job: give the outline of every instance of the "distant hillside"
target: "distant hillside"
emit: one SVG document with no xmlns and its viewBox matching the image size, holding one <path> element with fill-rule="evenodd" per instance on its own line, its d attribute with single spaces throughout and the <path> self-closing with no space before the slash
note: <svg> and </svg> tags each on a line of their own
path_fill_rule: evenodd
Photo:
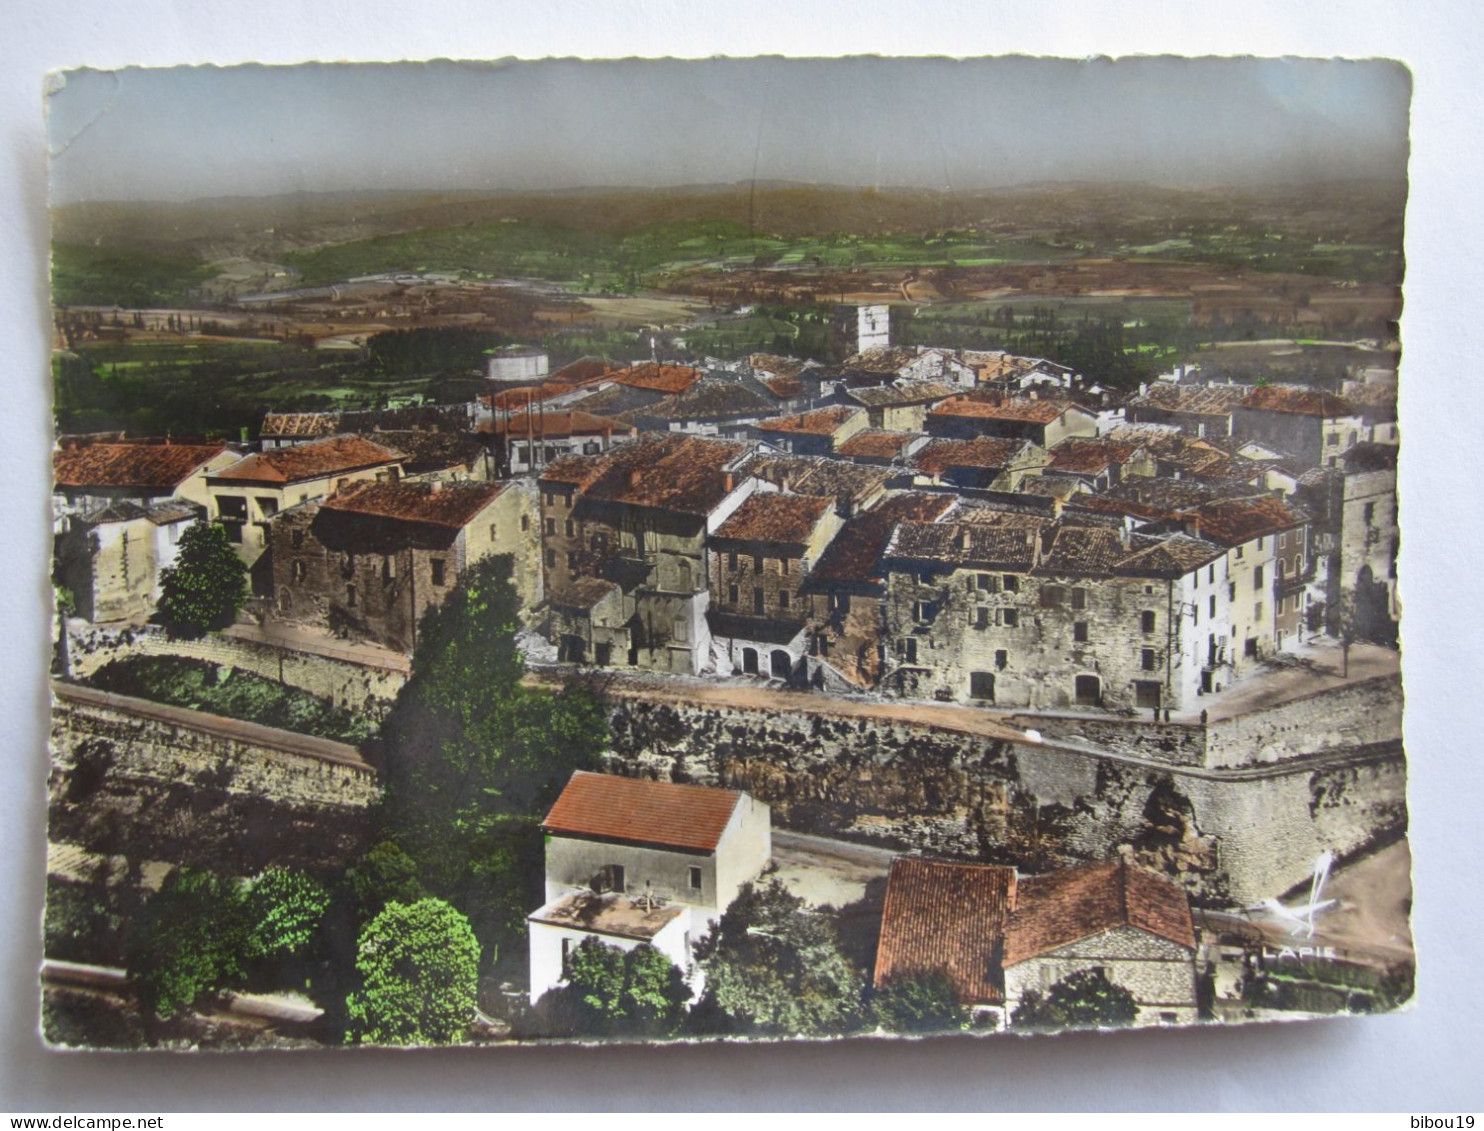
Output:
<svg viewBox="0 0 1484 1131">
<path fill-rule="evenodd" d="M 592 234 L 628 235 L 654 224 L 717 222 L 733 224 L 759 235 L 922 233 L 964 229 L 1023 237 L 1153 240 L 1184 230 L 1207 231 L 1231 226 L 1271 230 L 1313 239 L 1400 246 L 1406 185 L 1366 181 L 1235 190 L 1165 188 L 1151 185 L 1055 183 L 992 191 L 954 192 L 782 184 L 699 186 L 662 190 L 582 190 L 536 193 L 421 193 L 307 194 L 261 198 L 231 198 L 179 203 L 84 203 L 53 209 L 54 241 L 60 243 L 189 255 L 207 262 L 237 255 L 274 260 L 287 253 L 423 229 L 444 229 L 518 218 Z"/>
</svg>

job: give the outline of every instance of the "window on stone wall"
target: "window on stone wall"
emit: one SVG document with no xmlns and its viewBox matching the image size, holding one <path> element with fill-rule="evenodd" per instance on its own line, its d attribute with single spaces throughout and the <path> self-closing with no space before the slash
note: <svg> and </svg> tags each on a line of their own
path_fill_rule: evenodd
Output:
<svg viewBox="0 0 1484 1131">
<path fill-rule="evenodd" d="M 574 551 L 569 551 L 566 556 L 567 567 L 569 571 L 576 571 L 578 564 L 578 554 Z"/>
<path fill-rule="evenodd" d="M 354 584 L 348 584 L 346 588 L 346 603 L 348 608 L 353 608 L 357 607 L 357 601 L 358 597 L 357 588 Z"/>
<path fill-rule="evenodd" d="M 394 556 L 383 556 L 382 567 L 382 580 L 385 585 L 396 579 L 396 560 Z"/>
<path fill-rule="evenodd" d="M 1008 651 L 1004 649 L 1000 649 L 995 651 L 995 666 L 999 669 L 1004 669 L 1008 663 Z"/>
<path fill-rule="evenodd" d="M 306 564 L 301 560 L 293 562 L 292 571 L 292 577 L 295 582 L 304 582 L 306 575 Z"/>
<path fill-rule="evenodd" d="M 790 607 L 790 593 L 785 590 L 780 590 L 778 596 L 778 602 L 780 610 L 788 610 Z"/>
<path fill-rule="evenodd" d="M 1074 622 L 1073 629 L 1073 634 L 1074 642 L 1081 643 L 1086 643 L 1089 638 L 1089 631 L 1088 622 L 1084 621 Z"/>
<path fill-rule="evenodd" d="M 1065 603 L 1065 591 L 1062 586 L 1054 585 L 1046 585 L 1041 588 L 1039 595 L 1039 603 L 1042 608 L 1059 608 Z"/>
<path fill-rule="evenodd" d="M 1259 565 L 1254 568 L 1254 589 L 1260 589 L 1264 583 L 1264 567 Z"/>
<path fill-rule="evenodd" d="M 553 518 L 547 518 L 544 523 L 545 534 L 549 536 L 555 536 L 556 532 L 556 520 Z"/>
<path fill-rule="evenodd" d="M 995 579 L 991 574 L 979 573 L 976 578 L 977 589 L 987 592 L 995 592 Z"/>
<path fill-rule="evenodd" d="M 753 572 L 758 575 L 762 574 L 764 569 L 762 556 L 758 555 L 753 555 Z"/>
<path fill-rule="evenodd" d="M 572 538 L 575 534 L 575 522 L 569 518 L 565 522 L 565 535 Z"/>
<path fill-rule="evenodd" d="M 738 556 L 736 552 L 729 552 L 727 556 L 728 560 L 728 568 L 735 571 L 738 567 Z"/>
<path fill-rule="evenodd" d="M 554 568 L 556 564 L 556 554 L 554 550 L 549 549 L 544 552 L 545 565 L 549 568 Z"/>
<path fill-rule="evenodd" d="M 520 524 L 522 532 L 528 532 L 530 528 L 530 515 L 522 515 L 521 517 Z"/>
<path fill-rule="evenodd" d="M 698 891 L 701 890 L 703 882 L 703 871 L 701 867 L 697 866 L 688 866 L 688 880 L 690 889 Z"/>
<path fill-rule="evenodd" d="M 974 609 L 974 617 L 973 621 L 974 627 L 981 629 L 988 628 L 990 621 L 990 609 L 985 606 L 979 606 Z"/>
<path fill-rule="evenodd" d="M 430 559 L 431 580 L 434 586 L 441 587 L 445 585 L 445 562 L 441 559 Z"/>
<path fill-rule="evenodd" d="M 903 641 L 903 646 L 904 662 L 911 664 L 916 664 L 918 660 L 917 640 L 909 637 Z"/>
<path fill-rule="evenodd" d="M 728 586 L 728 603 L 734 606 L 738 603 L 739 597 L 739 589 L 737 585 L 733 584 Z"/>
<path fill-rule="evenodd" d="M 1087 592 L 1086 588 L 1076 587 L 1071 590 L 1071 606 L 1074 611 L 1080 611 L 1085 609 L 1087 604 Z"/>
<path fill-rule="evenodd" d="M 1156 626 L 1156 614 L 1152 611 L 1147 610 L 1140 613 L 1140 623 L 1141 631 L 1146 634 L 1155 632 Z"/>
<path fill-rule="evenodd" d="M 1142 670 L 1149 671 L 1157 670 L 1157 654 L 1155 649 L 1149 648 L 1141 649 L 1141 666 Z"/>
<path fill-rule="evenodd" d="M 296 529 L 292 532 L 291 539 L 291 543 L 294 549 L 302 547 L 304 540 L 304 531 L 301 529 Z"/>
<path fill-rule="evenodd" d="M 753 612 L 757 615 L 763 615 L 765 611 L 765 598 L 764 589 L 760 586 L 753 586 Z"/>
<path fill-rule="evenodd" d="M 1004 627 L 1009 627 L 1014 628 L 1019 626 L 1019 613 L 1017 609 L 1010 608 L 999 610 L 1000 622 Z"/>
<path fill-rule="evenodd" d="M 1020 581 L 1019 576 L 1008 574 L 1002 576 L 1003 589 L 1007 592 L 1018 592 L 1020 589 Z"/>
</svg>

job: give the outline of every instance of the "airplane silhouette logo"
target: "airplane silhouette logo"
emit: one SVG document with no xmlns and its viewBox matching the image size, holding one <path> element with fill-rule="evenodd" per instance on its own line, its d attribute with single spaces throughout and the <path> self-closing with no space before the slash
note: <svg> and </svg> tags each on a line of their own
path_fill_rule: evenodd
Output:
<svg viewBox="0 0 1484 1131">
<path fill-rule="evenodd" d="M 1334 853 L 1325 850 L 1315 861 L 1307 903 L 1289 907 L 1274 898 L 1266 899 L 1260 906 L 1282 922 L 1289 925 L 1291 936 L 1312 939 L 1316 930 L 1315 920 L 1319 912 L 1334 906 L 1337 901 L 1333 899 L 1323 900 L 1322 895 L 1334 861 Z"/>
</svg>

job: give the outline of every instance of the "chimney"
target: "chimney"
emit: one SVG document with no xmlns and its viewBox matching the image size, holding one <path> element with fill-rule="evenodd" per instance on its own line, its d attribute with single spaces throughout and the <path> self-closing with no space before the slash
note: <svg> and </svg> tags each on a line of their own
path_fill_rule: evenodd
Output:
<svg viewBox="0 0 1484 1131">
<path fill-rule="evenodd" d="M 1118 537 L 1120 546 L 1122 550 L 1127 551 L 1130 549 L 1131 535 L 1127 523 L 1119 529 Z"/>
<path fill-rule="evenodd" d="M 433 494 L 437 494 L 441 492 L 444 485 L 442 481 L 438 480 L 433 480 L 430 484 L 430 492 Z"/>
<path fill-rule="evenodd" d="M 725 490 L 728 494 L 733 491 L 735 487 L 735 477 L 734 473 L 729 471 L 725 473 L 724 480 Z"/>
<path fill-rule="evenodd" d="M 968 526 L 959 526 L 955 540 L 958 550 L 963 551 L 968 551 L 970 544 L 970 532 Z"/>
</svg>

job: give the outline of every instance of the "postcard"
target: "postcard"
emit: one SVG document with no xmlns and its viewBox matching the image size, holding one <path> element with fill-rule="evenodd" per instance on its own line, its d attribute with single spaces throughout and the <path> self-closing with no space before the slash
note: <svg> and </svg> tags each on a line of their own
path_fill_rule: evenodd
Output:
<svg viewBox="0 0 1484 1131">
<path fill-rule="evenodd" d="M 1015 1034 L 1282 1021 L 1406 1008 L 1414 978 L 1397 596 L 1397 411 L 1411 76 L 1397 62 L 1300 59 L 770 58 L 145 68 L 57 73 L 50 83 L 55 611 L 42 1029 L 50 1045 L 91 1049 L 216 1049 Z"/>
</svg>

